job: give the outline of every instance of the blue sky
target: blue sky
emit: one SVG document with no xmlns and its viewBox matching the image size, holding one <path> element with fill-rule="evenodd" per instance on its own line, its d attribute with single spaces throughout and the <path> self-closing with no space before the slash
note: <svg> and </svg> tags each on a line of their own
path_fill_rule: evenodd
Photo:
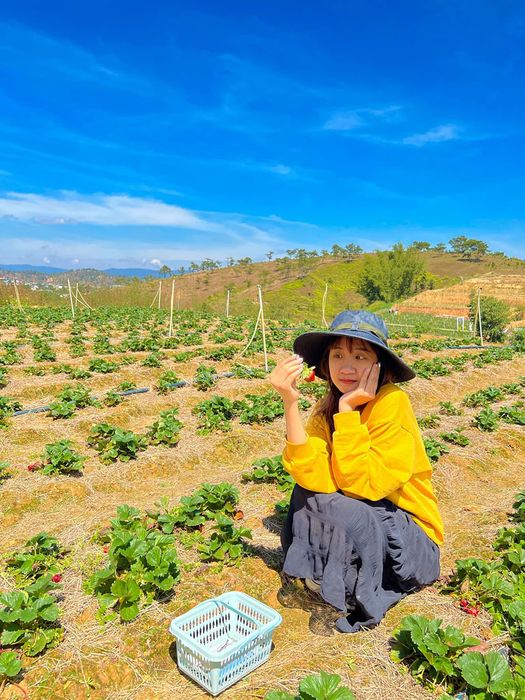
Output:
<svg viewBox="0 0 525 700">
<path fill-rule="evenodd" d="M 66 267 L 154 267 L 166 263 L 172 267 L 209 257 L 224 260 L 229 256 L 262 259 L 270 249 L 277 255 L 291 248 L 321 249 L 354 241 L 368 251 L 418 239 L 442 243 L 459 234 L 484 239 L 492 249 L 525 258 L 525 133 L 525 7 L 521 0 L 336 1 L 314 2 L 243 0 L 150 3 L 127 1 L 30 2 L 3 0 L 0 12 L 0 262 L 43 264 Z"/>
</svg>

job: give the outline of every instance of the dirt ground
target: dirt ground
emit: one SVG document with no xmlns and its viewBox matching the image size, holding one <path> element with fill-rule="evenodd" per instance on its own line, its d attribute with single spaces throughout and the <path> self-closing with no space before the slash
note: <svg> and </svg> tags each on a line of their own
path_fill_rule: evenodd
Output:
<svg viewBox="0 0 525 700">
<path fill-rule="evenodd" d="M 482 638 L 490 637 L 490 617 L 482 613 L 478 618 L 466 617 L 452 598 L 431 587 L 410 596 L 390 610 L 378 628 L 353 635 L 340 635 L 330 626 L 325 610 L 317 608 L 300 590 L 283 606 L 276 596 L 281 587 L 279 534 L 280 522 L 273 505 L 283 496 L 275 487 L 241 483 L 241 475 L 257 459 L 281 452 L 285 428 L 282 418 L 266 425 L 234 425 L 232 432 L 197 436 L 197 419 L 190 411 L 196 403 L 217 393 L 234 399 L 268 390 L 267 381 L 223 378 L 212 392 L 201 392 L 190 386 L 161 395 L 154 391 L 129 397 L 117 408 L 84 408 L 68 420 L 53 420 L 42 412 L 11 418 L 9 427 L 0 432 L 0 458 L 9 462 L 15 475 L 0 487 L 0 556 L 12 551 L 43 529 L 71 549 L 70 564 L 64 575 L 60 606 L 65 636 L 60 646 L 29 662 L 22 684 L 32 700 L 164 700 L 181 695 L 190 700 L 209 696 L 177 670 L 174 641 L 167 631 L 170 620 L 204 599 L 229 590 L 241 590 L 276 608 L 284 619 L 273 635 L 274 648 L 267 663 L 222 694 L 224 700 L 262 698 L 269 689 L 295 690 L 304 674 L 322 669 L 340 674 L 359 700 L 419 700 L 436 696 L 425 690 L 388 657 L 392 632 L 403 616 L 414 613 L 436 616 Z M 113 517 L 117 506 L 124 503 L 149 510 L 164 495 L 174 503 L 204 482 L 230 481 L 240 489 L 244 523 L 253 530 L 254 555 L 231 569 L 197 564 L 190 554 L 180 551 L 186 569 L 171 601 L 146 608 L 131 624 L 96 622 L 97 600 L 82 591 L 82 580 L 101 565 L 103 557 L 92 536 Z M 516 491 L 523 486 L 524 428 L 504 424 L 495 433 L 483 433 L 468 424 L 474 409 L 466 409 L 464 416 L 444 417 L 438 429 L 425 431 L 428 436 L 463 424 L 472 444 L 464 448 L 452 446 L 434 467 L 434 482 L 447 534 L 442 550 L 442 576 L 450 573 L 457 558 L 488 555 L 496 531 L 505 524 Z M 91 424 L 105 421 L 140 433 L 157 418 L 161 410 L 178 406 L 183 426 L 180 443 L 174 448 L 150 447 L 132 462 L 102 465 L 94 451 L 85 445 Z M 464 395 L 484 387 L 509 382 L 525 375 L 525 356 L 517 359 L 430 380 L 416 379 L 405 386 L 418 417 L 437 412 L 440 400 L 459 404 Z M 45 445 L 67 436 L 87 458 L 82 477 L 51 477 L 27 471 L 26 465 L 39 458 Z M 122 368 L 117 374 L 96 374 L 83 382 L 97 396 L 124 380 L 132 380 L 140 387 L 152 387 L 162 372 L 171 368 L 190 379 L 201 359 L 182 365 L 167 359 L 160 370 L 143 367 L 138 362 L 148 353 L 132 353 L 137 362 Z M 19 366 L 9 369 L 9 383 L 1 393 L 20 400 L 24 407 L 44 405 L 68 382 L 64 375 L 27 376 Z M 58 360 L 86 367 L 86 357 L 72 361 L 62 343 Z M 5 689 L 1 700 L 22 697 L 16 688 Z M 215 363 L 218 371 L 228 371 L 231 361 Z M 261 367 L 261 355 L 245 361 Z M 9 584 L 0 572 L 0 588 Z"/>
</svg>

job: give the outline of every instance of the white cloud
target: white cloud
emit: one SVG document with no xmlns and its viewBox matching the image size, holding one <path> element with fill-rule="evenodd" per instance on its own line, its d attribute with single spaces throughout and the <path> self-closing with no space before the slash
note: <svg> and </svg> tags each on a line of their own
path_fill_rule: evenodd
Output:
<svg viewBox="0 0 525 700">
<path fill-rule="evenodd" d="M 449 124 L 445 125 L 441 125 L 426 132 L 412 135 L 403 139 L 402 143 L 419 147 L 428 144 L 453 140 L 459 138 L 459 128 L 453 124 Z"/>
<path fill-rule="evenodd" d="M 44 257 L 43 260 L 43 262 L 47 264 L 51 263 L 51 259 L 48 257 Z"/>
<path fill-rule="evenodd" d="M 268 169 L 269 171 L 279 175 L 290 175 L 292 172 L 292 167 L 281 164 L 277 164 L 274 166 L 269 166 Z"/>
<path fill-rule="evenodd" d="M 72 263 L 76 265 L 80 263 L 80 260 L 78 258 L 74 258 L 72 261 Z"/>
<path fill-rule="evenodd" d="M 18 220 L 49 224 L 85 223 L 108 226 L 131 225 L 168 226 L 202 230 L 210 230 L 210 224 L 189 210 L 157 200 L 133 197 L 125 195 L 108 195 L 100 194 L 88 196 L 74 192 L 62 191 L 59 196 L 46 196 L 29 193 L 9 192 L 0 198 L 0 216 L 11 217 Z"/>
<path fill-rule="evenodd" d="M 354 112 L 348 112 L 344 113 L 338 113 L 333 116 L 325 123 L 323 127 L 325 130 L 346 131 L 354 129 L 361 126 L 363 124 L 363 120 Z"/>
<path fill-rule="evenodd" d="M 369 124 L 371 122 L 380 120 L 385 121 L 392 121 L 393 118 L 399 118 L 399 113 L 403 108 L 394 104 L 383 108 L 360 108 L 352 110 L 336 112 L 331 118 L 327 120 L 323 126 L 323 130 L 344 131 L 350 131 Z"/>
<path fill-rule="evenodd" d="M 162 262 L 158 259 L 156 258 L 154 258 L 150 260 L 150 264 L 155 265 L 159 267 L 163 266 L 162 265 Z"/>
</svg>

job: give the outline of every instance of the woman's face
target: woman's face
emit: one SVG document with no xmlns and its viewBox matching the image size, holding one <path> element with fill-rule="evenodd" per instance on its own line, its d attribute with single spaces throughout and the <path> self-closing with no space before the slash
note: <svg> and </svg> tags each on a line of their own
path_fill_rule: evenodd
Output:
<svg viewBox="0 0 525 700">
<path fill-rule="evenodd" d="M 378 356 L 372 345 L 362 340 L 354 338 L 339 337 L 329 349 L 329 372 L 332 383 L 344 394 L 357 388 L 359 382 L 365 370 L 371 368 L 373 364 L 378 361 Z"/>
</svg>

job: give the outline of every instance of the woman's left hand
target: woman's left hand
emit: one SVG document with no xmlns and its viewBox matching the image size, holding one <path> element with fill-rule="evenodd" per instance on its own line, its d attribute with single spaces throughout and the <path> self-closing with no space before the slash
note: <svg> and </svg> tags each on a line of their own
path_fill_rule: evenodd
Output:
<svg viewBox="0 0 525 700">
<path fill-rule="evenodd" d="M 380 363 L 375 363 L 369 368 L 364 370 L 357 388 L 342 395 L 339 400 L 339 412 L 349 412 L 355 410 L 357 406 L 364 404 L 376 397 L 380 370 Z"/>
</svg>

